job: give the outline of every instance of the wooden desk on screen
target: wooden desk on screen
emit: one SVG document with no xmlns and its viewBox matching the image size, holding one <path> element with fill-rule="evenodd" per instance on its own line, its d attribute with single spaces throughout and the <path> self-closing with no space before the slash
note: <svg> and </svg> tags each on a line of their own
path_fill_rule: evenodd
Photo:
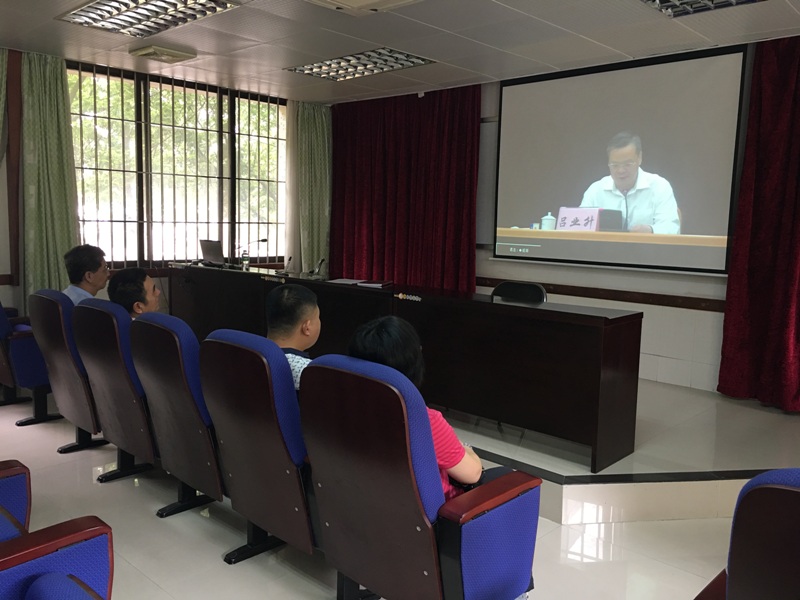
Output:
<svg viewBox="0 0 800 600">
<path fill-rule="evenodd" d="M 448 294 L 412 289 L 374 289 L 277 276 L 271 271 L 236 272 L 196 267 L 170 269 L 170 312 L 188 322 L 200 339 L 216 328 L 229 327 L 266 335 L 264 299 L 269 290 L 283 282 L 302 283 L 318 294 L 323 332 L 311 355 L 345 352 L 348 339 L 359 324 L 382 315 L 395 314 L 408 320 L 419 330 L 425 354 L 426 379 L 422 390 L 427 402 L 591 446 L 591 470 L 596 473 L 631 453 L 634 445 L 642 313 L 547 303 L 537 307 L 495 302 L 489 296 Z"/>
<path fill-rule="evenodd" d="M 599 242 L 615 242 L 640 243 L 685 246 L 727 247 L 727 236 L 708 235 L 664 234 L 602 231 L 593 231 L 547 230 L 520 228 L 507 228 L 497 227 L 497 238 L 519 238 L 541 240 L 549 239 L 566 240 L 585 240 Z"/>
</svg>

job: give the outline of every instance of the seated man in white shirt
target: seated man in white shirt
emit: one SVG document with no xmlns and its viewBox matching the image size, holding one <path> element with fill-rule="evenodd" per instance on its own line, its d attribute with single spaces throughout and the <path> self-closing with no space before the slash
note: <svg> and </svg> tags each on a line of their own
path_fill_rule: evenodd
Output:
<svg viewBox="0 0 800 600">
<path fill-rule="evenodd" d="M 65 264 L 70 284 L 63 292 L 76 304 L 85 299 L 95 297 L 97 293 L 105 287 L 109 278 L 109 269 L 104 258 L 105 254 L 103 250 L 95 246 L 85 244 L 73 248 L 64 255 Z"/>
<path fill-rule="evenodd" d="M 111 278 L 108 287 L 109 299 L 123 307 L 133 319 L 144 313 L 158 311 L 160 306 L 160 297 L 161 291 L 157 287 L 155 282 L 143 268 L 128 268 L 117 271 Z"/>
<path fill-rule="evenodd" d="M 320 311 L 317 302 L 316 294 L 304 286 L 293 284 L 285 284 L 277 287 L 270 291 L 266 299 L 268 338 L 277 344 L 284 352 L 291 368 L 295 389 L 299 390 L 301 371 L 312 361 L 307 351 L 317 342 L 321 329 Z"/>
<path fill-rule="evenodd" d="M 612 138 L 607 147 L 609 175 L 592 184 L 585 193 L 580 206 L 610 209 L 621 211 L 625 230 L 640 233 L 679 234 L 681 226 L 679 212 L 672 188 L 668 181 L 658 175 L 646 172 L 640 167 L 642 160 L 641 141 L 639 136 L 623 131 Z"/>
</svg>

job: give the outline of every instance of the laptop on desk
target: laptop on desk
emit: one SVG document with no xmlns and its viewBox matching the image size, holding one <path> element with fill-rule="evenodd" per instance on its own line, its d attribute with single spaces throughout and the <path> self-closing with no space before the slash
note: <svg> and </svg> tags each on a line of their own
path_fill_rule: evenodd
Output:
<svg viewBox="0 0 800 600">
<path fill-rule="evenodd" d="M 222 250 L 221 242 L 217 240 L 200 240 L 201 253 L 203 258 L 202 262 L 204 265 L 221 268 L 225 268 L 225 261 Z"/>
</svg>

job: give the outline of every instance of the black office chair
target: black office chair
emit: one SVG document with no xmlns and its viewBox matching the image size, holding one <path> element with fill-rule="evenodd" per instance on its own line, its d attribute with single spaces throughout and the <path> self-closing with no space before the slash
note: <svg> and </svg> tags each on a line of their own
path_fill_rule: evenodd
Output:
<svg viewBox="0 0 800 600">
<path fill-rule="evenodd" d="M 500 297 L 504 299 L 532 303 L 543 303 L 547 301 L 547 294 L 545 289 L 541 284 L 532 282 L 504 281 L 497 285 L 492 292 L 491 297 Z"/>
</svg>

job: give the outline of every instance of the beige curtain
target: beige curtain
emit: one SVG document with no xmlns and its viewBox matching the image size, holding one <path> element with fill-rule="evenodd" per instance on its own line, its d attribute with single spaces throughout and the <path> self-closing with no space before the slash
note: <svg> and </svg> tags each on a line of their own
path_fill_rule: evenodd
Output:
<svg viewBox="0 0 800 600">
<path fill-rule="evenodd" d="M 25 53 L 22 62 L 23 120 L 22 127 L 22 188 L 24 232 L 22 241 L 23 273 L 23 304 L 31 293 L 42 288 L 62 289 L 69 284 L 63 263 L 63 254 L 78 242 L 77 193 L 66 67 L 63 59 L 42 55 Z"/>
<path fill-rule="evenodd" d="M 287 152 L 288 156 L 287 173 L 287 191 L 288 199 L 286 232 L 287 238 L 287 258 L 292 255 L 292 271 L 307 271 L 315 267 L 319 260 L 329 256 L 329 233 L 330 221 L 332 130 L 330 106 L 288 101 L 287 106 Z M 327 263 L 320 272 L 327 274 Z"/>
</svg>

